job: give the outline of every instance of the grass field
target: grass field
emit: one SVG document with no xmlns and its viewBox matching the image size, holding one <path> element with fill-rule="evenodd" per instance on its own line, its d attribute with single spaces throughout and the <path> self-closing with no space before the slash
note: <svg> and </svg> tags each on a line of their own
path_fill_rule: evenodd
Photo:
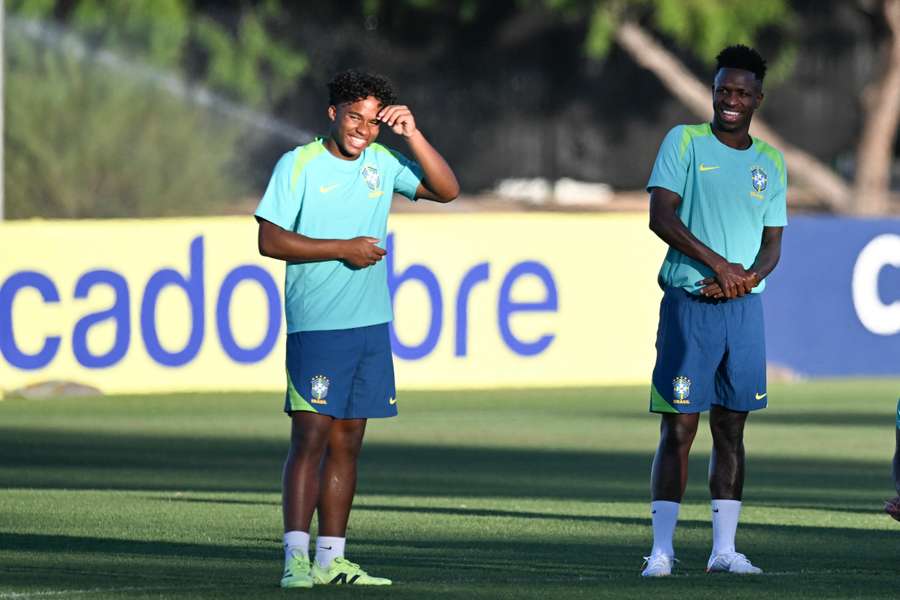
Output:
<svg viewBox="0 0 900 600">
<path fill-rule="evenodd" d="M 638 576 L 642 555 L 649 551 L 648 471 L 659 428 L 657 418 L 647 415 L 645 388 L 436 393 L 406 392 L 400 396 L 400 419 L 371 422 L 361 463 L 360 485 L 348 535 L 348 555 L 372 572 L 398 582 L 389 590 L 334 588 L 281 591 L 277 586 L 281 570 L 279 482 L 289 426 L 277 394 L 217 394 L 2 401 L 0 410 L 0 598 L 284 598 L 290 595 L 381 598 L 624 598 L 628 597 L 737 598 L 900 598 L 900 525 L 878 511 L 892 491 L 890 471 L 899 380 L 855 381 L 770 385 L 770 409 L 751 417 L 747 433 L 748 473 L 738 547 L 767 572 L 759 578 L 704 574 L 710 543 L 706 465 L 710 441 L 706 430 L 698 437 L 676 542 L 680 568 L 671 579 L 644 581 Z"/>
</svg>

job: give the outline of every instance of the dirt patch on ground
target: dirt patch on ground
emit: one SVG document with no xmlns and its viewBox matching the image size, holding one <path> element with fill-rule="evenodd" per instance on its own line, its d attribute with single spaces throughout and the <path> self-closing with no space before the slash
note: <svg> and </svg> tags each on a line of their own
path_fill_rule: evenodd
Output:
<svg viewBox="0 0 900 600">
<path fill-rule="evenodd" d="M 30 385 L 7 392 L 1 396 L 5 399 L 38 399 L 80 396 L 98 396 L 103 395 L 102 391 L 95 387 L 75 382 L 59 380 L 50 380 Z"/>
</svg>

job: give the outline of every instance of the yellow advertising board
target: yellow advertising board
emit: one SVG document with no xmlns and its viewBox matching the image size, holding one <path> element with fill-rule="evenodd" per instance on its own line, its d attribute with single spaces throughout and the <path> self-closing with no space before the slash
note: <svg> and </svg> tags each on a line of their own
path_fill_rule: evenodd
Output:
<svg viewBox="0 0 900 600">
<path fill-rule="evenodd" d="M 222 218 L 97 221 L 37 221 L 0 223 L 0 389 L 5 392 L 50 379 L 90 384 L 107 393 L 219 390 L 284 389 L 283 264 L 257 255 L 255 221 L 250 217 Z M 491 387 L 564 386 L 648 382 L 650 373 L 660 292 L 654 280 L 665 248 L 648 230 L 644 214 L 465 214 L 393 215 L 387 242 L 389 282 L 395 306 L 394 347 L 398 389 L 469 389 Z"/>
</svg>

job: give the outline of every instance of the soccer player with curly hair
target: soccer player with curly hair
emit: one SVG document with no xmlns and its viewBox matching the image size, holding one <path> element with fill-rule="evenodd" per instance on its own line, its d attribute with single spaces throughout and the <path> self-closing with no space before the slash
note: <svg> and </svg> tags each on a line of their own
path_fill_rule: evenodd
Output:
<svg viewBox="0 0 900 600">
<path fill-rule="evenodd" d="M 418 128 L 411 109 L 398 103 L 392 85 L 381 76 L 351 70 L 337 74 L 329 85 L 329 134 L 288 152 L 278 162 L 257 211 L 259 253 L 286 262 L 285 292 L 287 389 L 284 409 L 292 421 L 291 444 L 282 475 L 285 564 L 281 587 L 310 587 L 316 584 L 389 585 L 391 580 L 372 576 L 344 557 L 346 531 L 357 480 L 357 461 L 368 419 L 397 415 L 395 383 L 388 325 L 393 316 L 383 249 L 392 197 L 395 192 L 408 198 L 450 202 L 460 193 L 453 171 Z M 384 125 L 406 141 L 412 159 L 375 142 Z M 318 516 L 315 562 L 309 560 L 309 529 L 315 511 Z"/>
<path fill-rule="evenodd" d="M 698 427 L 700 413 L 708 411 L 713 443 L 708 477 L 712 501 L 713 546 L 706 571 L 745 574 L 762 573 L 744 555 L 735 551 L 735 534 L 741 507 L 744 476 L 743 430 L 749 413 L 767 406 L 766 368 L 762 304 L 759 294 L 779 259 L 783 226 L 787 225 L 786 204 L 787 173 L 781 152 L 749 133 L 751 118 L 762 102 L 765 62 L 755 50 L 739 45 L 723 49 L 719 55 L 712 89 L 713 117 L 711 123 L 677 126 L 668 133 L 661 146 L 647 186 L 650 196 L 650 227 L 669 247 L 657 280 L 664 291 L 656 344 L 657 354 L 650 394 L 650 411 L 661 414 L 660 438 L 651 472 L 653 546 L 642 576 L 665 576 L 671 573 L 674 561 L 673 537 L 687 480 L 688 455 Z"/>
</svg>

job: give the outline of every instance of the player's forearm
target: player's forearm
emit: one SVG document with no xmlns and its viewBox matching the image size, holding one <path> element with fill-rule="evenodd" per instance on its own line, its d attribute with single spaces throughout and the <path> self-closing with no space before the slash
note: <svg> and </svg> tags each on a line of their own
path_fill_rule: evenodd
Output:
<svg viewBox="0 0 900 600">
<path fill-rule="evenodd" d="M 769 275 L 777 265 L 780 259 L 781 243 L 781 228 L 765 228 L 761 247 L 753 264 L 749 270 L 757 274 L 760 281 Z"/>
<path fill-rule="evenodd" d="M 667 244 L 683 254 L 704 264 L 715 272 L 724 264 L 727 260 L 709 248 L 694 236 L 675 213 L 668 213 L 664 211 L 655 211 L 651 210 L 650 229 Z"/>
<path fill-rule="evenodd" d="M 437 150 L 431 145 L 420 131 L 416 130 L 407 140 L 412 154 L 417 163 L 422 167 L 424 177 L 422 183 L 425 188 L 433 194 L 435 200 L 442 202 L 450 202 L 459 195 L 460 188 L 456 177 L 453 171 Z"/>
<path fill-rule="evenodd" d="M 311 238 L 281 229 L 271 223 L 261 222 L 258 242 L 260 255 L 291 262 L 303 262 L 327 260 L 342 260 L 344 256 L 344 248 L 345 240 L 323 239 Z"/>
<path fill-rule="evenodd" d="M 765 278 L 773 271 L 779 260 L 779 253 L 769 250 L 761 249 L 749 271 L 756 273 L 760 281 Z"/>
</svg>

